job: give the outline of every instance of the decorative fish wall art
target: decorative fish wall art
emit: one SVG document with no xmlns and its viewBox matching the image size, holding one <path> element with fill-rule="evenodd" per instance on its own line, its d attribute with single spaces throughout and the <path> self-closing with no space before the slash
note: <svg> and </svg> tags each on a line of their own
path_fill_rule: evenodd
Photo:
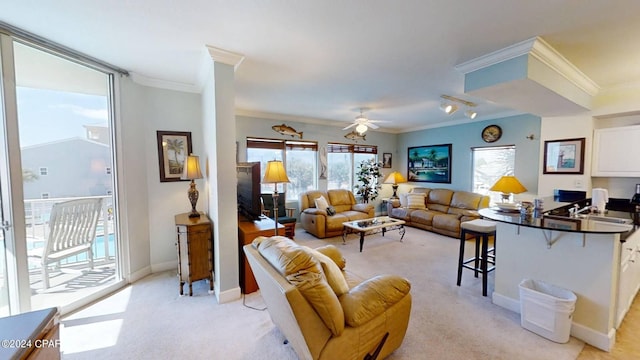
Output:
<svg viewBox="0 0 640 360">
<path fill-rule="evenodd" d="M 345 139 L 346 138 L 357 142 L 359 140 L 366 141 L 366 134 L 361 134 L 354 130 L 344 135 Z"/>
<path fill-rule="evenodd" d="M 292 137 L 298 136 L 301 140 L 303 136 L 303 132 L 298 132 L 293 128 L 289 126 L 288 126 L 283 123 L 282 125 L 276 125 L 272 126 L 272 129 L 277 132 L 283 135 L 289 135 Z"/>
</svg>

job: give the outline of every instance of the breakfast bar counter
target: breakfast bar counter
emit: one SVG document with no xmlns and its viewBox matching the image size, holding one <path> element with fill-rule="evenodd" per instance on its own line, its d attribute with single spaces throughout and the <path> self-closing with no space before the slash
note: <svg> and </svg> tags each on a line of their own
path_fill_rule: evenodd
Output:
<svg viewBox="0 0 640 360">
<path fill-rule="evenodd" d="M 615 333 L 640 286 L 640 232 L 635 231 L 636 227 L 615 214 L 595 215 L 557 216 L 573 204 L 549 202 L 545 201 L 545 210 L 526 216 L 521 216 L 519 212 L 511 213 L 499 211 L 495 208 L 481 209 L 480 213 L 484 218 L 496 221 L 496 259 L 494 291 L 492 295 L 493 303 L 516 312 L 520 312 L 519 284 L 526 279 L 540 280 L 569 290 L 578 295 L 571 330 L 571 335 L 608 352 L 615 342 Z"/>
</svg>

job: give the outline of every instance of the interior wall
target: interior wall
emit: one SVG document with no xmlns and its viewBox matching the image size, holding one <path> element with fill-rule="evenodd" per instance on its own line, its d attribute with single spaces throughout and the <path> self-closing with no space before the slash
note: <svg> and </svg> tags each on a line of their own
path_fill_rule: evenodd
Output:
<svg viewBox="0 0 640 360">
<path fill-rule="evenodd" d="M 399 192 L 407 192 L 407 187 L 416 186 L 435 188 L 444 188 L 468 191 L 472 191 L 472 148 L 479 147 L 510 145 L 516 145 L 516 154 L 515 175 L 528 190 L 526 194 L 536 195 L 538 191 L 538 155 L 540 147 L 540 118 L 532 115 L 520 115 L 509 117 L 411 132 L 400 134 L 398 138 L 399 157 L 397 163 L 402 174 L 407 176 L 408 166 L 408 147 L 445 144 L 452 143 L 452 184 L 421 182 L 408 183 L 399 188 Z M 503 134 L 499 140 L 493 143 L 487 143 L 482 140 L 481 135 L 482 129 L 491 124 L 495 124 L 501 127 Z M 527 139 L 529 135 L 533 135 L 533 140 Z"/>
<path fill-rule="evenodd" d="M 318 148 L 325 147 L 329 142 L 355 144 L 356 142 L 343 137 L 352 130 L 342 130 L 342 127 L 299 122 L 274 120 L 243 116 L 236 116 L 236 140 L 238 144 L 238 161 L 246 161 L 246 140 L 247 136 L 290 140 L 299 138 L 279 134 L 270 127 L 284 123 L 299 132 L 303 132 L 303 140 L 318 141 Z M 359 140 L 357 144 L 369 144 L 378 146 L 378 158 L 380 162 L 384 153 L 392 153 L 392 168 L 383 169 L 383 174 L 387 175 L 394 171 L 399 171 L 400 161 L 397 149 L 397 135 L 369 130 L 366 134 L 366 141 Z M 392 193 L 391 185 L 382 185 L 378 198 L 373 202 L 377 212 L 381 212 L 381 199 L 390 197 Z M 318 189 L 327 191 L 327 180 L 318 179 Z M 287 206 L 298 208 L 298 199 L 287 199 Z"/>
</svg>

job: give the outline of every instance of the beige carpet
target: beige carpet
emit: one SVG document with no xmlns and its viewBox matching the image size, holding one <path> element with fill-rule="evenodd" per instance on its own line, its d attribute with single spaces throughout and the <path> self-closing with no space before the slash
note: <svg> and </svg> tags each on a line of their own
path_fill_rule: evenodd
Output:
<svg viewBox="0 0 640 360">
<path fill-rule="evenodd" d="M 295 241 L 314 248 L 329 243 L 339 247 L 345 255 L 348 269 L 364 277 L 385 273 L 392 273 L 407 277 L 412 283 L 413 307 L 408 331 L 403 345 L 388 359 L 576 359 L 584 343 L 572 337 L 568 344 L 557 344 L 521 328 L 519 315 L 491 304 L 490 297 L 481 297 L 481 280 L 474 278 L 471 271 L 465 271 L 461 288 L 456 286 L 458 240 L 408 227 L 404 242 L 399 242 L 398 231 L 366 237 L 363 253 L 359 253 L 357 235 L 350 235 L 345 246 L 339 237 L 320 240 L 298 229 Z M 283 344 L 283 336 L 270 321 L 267 311 L 254 310 L 243 305 L 243 300 L 217 305 L 214 296 L 207 293 L 208 285 L 203 281 L 196 284 L 193 297 L 179 297 L 176 277 L 170 271 L 147 277 L 112 296 L 62 320 L 61 340 L 64 359 L 169 359 L 178 358 L 203 359 L 297 359 L 290 347 Z M 258 308 L 265 306 L 258 292 L 246 297 L 246 304 Z M 489 276 L 490 293 L 493 289 L 493 277 Z M 468 253 L 472 252 L 472 243 L 468 241 Z"/>
</svg>

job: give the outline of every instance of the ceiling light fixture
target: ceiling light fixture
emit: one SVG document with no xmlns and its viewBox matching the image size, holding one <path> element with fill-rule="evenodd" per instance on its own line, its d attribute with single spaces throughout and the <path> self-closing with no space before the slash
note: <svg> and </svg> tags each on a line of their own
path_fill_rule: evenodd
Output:
<svg viewBox="0 0 640 360">
<path fill-rule="evenodd" d="M 472 120 L 476 118 L 477 114 L 477 112 L 471 110 L 467 110 L 465 113 L 465 116 Z"/>
<path fill-rule="evenodd" d="M 362 124 L 358 124 L 355 129 L 358 133 L 362 135 L 364 133 L 368 130 L 368 127 L 366 125 Z"/>
<path fill-rule="evenodd" d="M 440 108 L 447 114 L 449 115 L 455 112 L 458 108 L 456 103 L 464 105 L 468 108 L 472 108 L 477 106 L 477 104 L 472 102 L 457 98 L 452 96 L 446 95 L 441 95 L 441 98 L 445 100 L 441 104 Z M 471 119 L 475 119 L 477 116 L 477 112 L 471 109 L 469 109 L 465 112 L 465 116 Z"/>
</svg>

